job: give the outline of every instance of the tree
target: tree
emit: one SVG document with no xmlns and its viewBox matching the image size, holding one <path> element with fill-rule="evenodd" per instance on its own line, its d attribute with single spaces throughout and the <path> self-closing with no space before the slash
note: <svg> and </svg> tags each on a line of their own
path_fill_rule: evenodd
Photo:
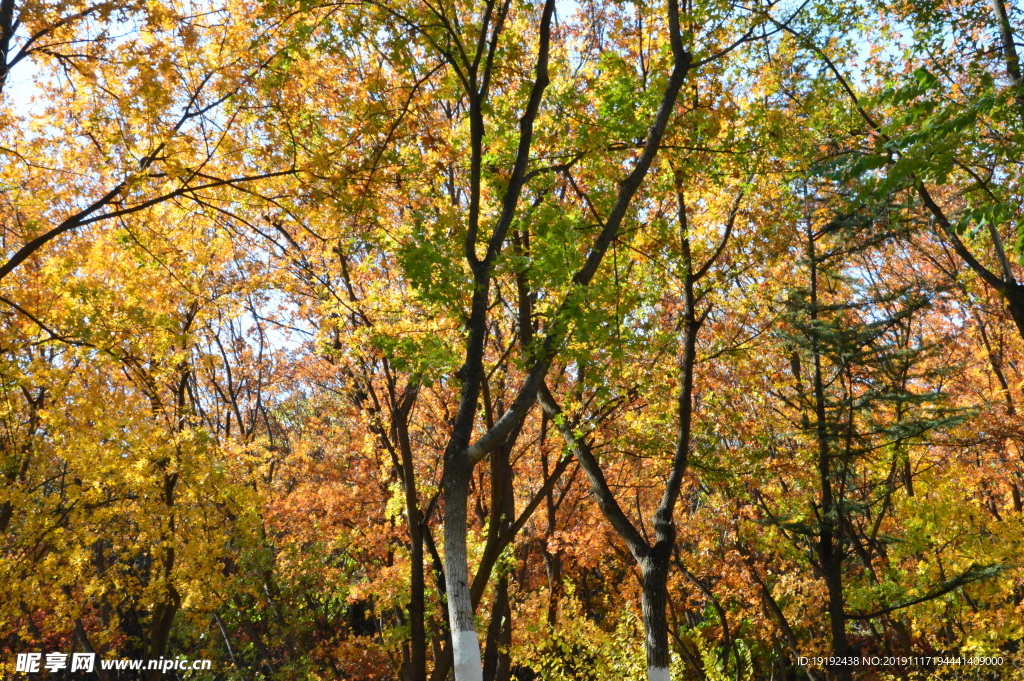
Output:
<svg viewBox="0 0 1024 681">
<path fill-rule="evenodd" d="M 385 5 L 371 5 L 366 10 L 387 28 L 381 48 L 395 57 L 399 77 L 420 84 L 441 68 L 457 94 L 450 104 L 433 105 L 431 113 L 451 128 L 468 119 L 469 174 L 452 165 L 444 205 L 423 200 L 430 195 L 413 184 L 405 195 L 424 205 L 409 217 L 427 222 L 428 231 L 449 223 L 452 211 L 461 217 L 452 227 L 462 242 L 461 253 L 438 252 L 449 272 L 459 272 L 455 291 L 426 291 L 463 312 L 466 332 L 457 377 L 461 385 L 443 465 L 445 579 L 456 679 L 479 678 L 482 669 L 473 616 L 474 605 L 466 555 L 466 509 L 470 479 L 477 464 L 500 447 L 511 448 L 551 362 L 565 338 L 564 303 L 556 303 L 548 326 L 534 343 L 520 335 L 524 376 L 505 412 L 495 416 L 493 424 L 473 442 L 485 376 L 484 362 L 495 276 L 510 260 L 505 254 L 513 225 L 532 210 L 522 199 L 529 181 L 552 172 L 565 172 L 591 151 L 585 143 L 575 147 L 538 150 L 536 125 L 546 120 L 545 94 L 551 81 L 552 30 L 555 6 L 549 1 L 536 17 L 529 9 L 491 3 L 480 7 L 423 8 L 424 14 Z M 693 60 L 681 41 L 678 6 L 669 2 L 666 21 L 671 51 L 662 58 L 670 67 L 663 93 L 632 169 L 615 191 L 611 212 L 602 220 L 589 244 L 583 243 L 583 263 L 552 274 L 544 284 L 566 300 L 592 281 L 654 159 L 675 106 L 676 97 Z M 532 75 L 525 79 L 511 70 L 513 53 L 537 50 Z M 426 76 L 405 76 L 409 50 L 432 57 Z M 502 113 L 522 106 L 517 126 L 495 114 L 492 128 L 512 141 L 507 147 L 498 146 L 505 139 L 487 136 L 489 113 Z M 522 34 L 507 33 L 511 26 L 536 35 L 536 49 L 523 42 Z M 509 168 L 503 178 L 497 162 L 485 167 L 485 156 L 508 160 Z M 431 275 L 413 268 L 408 275 L 414 285 Z M 545 155 L 565 160 L 553 167 L 536 164 Z M 403 196 L 401 184 L 387 196 Z M 370 163 L 370 182 L 379 165 Z M 526 84 L 521 92 L 512 87 L 516 82 Z M 545 192 L 536 194 L 535 205 L 544 199 Z M 416 38 L 406 47 L 407 32 Z M 422 262 L 412 261 L 407 266 L 421 268 Z"/>
</svg>

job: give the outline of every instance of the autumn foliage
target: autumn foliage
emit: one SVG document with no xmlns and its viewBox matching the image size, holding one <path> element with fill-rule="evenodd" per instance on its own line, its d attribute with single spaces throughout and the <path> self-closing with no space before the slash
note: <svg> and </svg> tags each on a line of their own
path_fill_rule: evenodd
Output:
<svg viewBox="0 0 1024 681">
<path fill-rule="evenodd" d="M 1024 661 L 1024 432 L 1018 411 L 1024 398 L 1024 78 L 1024 12 L 1002 0 L 809 2 L 428 0 L 143 2 L 0 0 L 0 670 L 13 679 L 18 652 L 91 652 L 102 658 L 205 658 L 211 672 L 134 672 L 138 678 L 459 681 L 1012 679 Z M 944 664 L 970 658 L 1000 659 L 999 665 Z M 137 678 L 98 668 L 87 678 Z"/>
</svg>

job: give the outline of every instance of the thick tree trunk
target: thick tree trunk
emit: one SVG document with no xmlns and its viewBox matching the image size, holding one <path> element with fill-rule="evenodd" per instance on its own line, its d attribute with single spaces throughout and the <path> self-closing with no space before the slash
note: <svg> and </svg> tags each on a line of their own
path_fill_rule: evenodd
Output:
<svg viewBox="0 0 1024 681">
<path fill-rule="evenodd" d="M 659 544 L 640 562 L 642 581 L 642 595 L 641 602 L 646 641 L 647 673 L 648 681 L 670 681 L 670 653 L 668 641 L 668 628 L 666 612 L 668 598 L 667 585 L 669 566 L 670 546 Z"/>
</svg>

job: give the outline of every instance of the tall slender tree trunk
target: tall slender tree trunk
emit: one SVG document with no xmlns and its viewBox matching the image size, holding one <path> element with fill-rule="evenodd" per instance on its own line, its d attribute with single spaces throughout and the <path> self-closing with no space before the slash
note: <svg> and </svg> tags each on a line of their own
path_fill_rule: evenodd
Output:
<svg viewBox="0 0 1024 681">
<path fill-rule="evenodd" d="M 509 598 L 509 579 L 504 567 L 499 565 L 487 636 L 486 648 L 483 662 L 484 678 L 488 681 L 508 681 L 511 670 L 510 648 L 511 644 L 511 608 Z M 507 442 L 491 455 L 491 525 L 489 529 L 488 544 L 494 544 L 499 555 L 506 545 L 502 540 L 511 530 L 516 513 L 513 483 L 513 472 L 510 461 L 511 447 Z M 514 432 L 519 433 L 518 427 Z"/>
<path fill-rule="evenodd" d="M 444 525 L 445 546 L 444 551 L 446 587 L 452 642 L 452 657 L 456 681 L 483 681 L 479 639 L 475 627 L 468 569 L 467 540 L 467 508 L 469 476 L 471 469 L 465 462 L 451 460 L 446 463 L 443 478 L 443 485 L 445 502 Z"/>
<path fill-rule="evenodd" d="M 410 553 L 410 599 L 408 607 L 410 622 L 410 655 L 408 671 L 408 681 L 426 681 L 426 658 L 427 640 L 424 622 L 425 614 L 425 585 L 422 520 L 417 508 L 412 504 L 413 508 L 407 508 L 411 548 Z"/>
<path fill-rule="evenodd" d="M 832 657 L 843 658 L 848 655 L 849 649 L 845 628 L 846 622 L 842 575 L 843 558 L 841 537 L 842 525 L 838 516 L 840 511 L 834 497 L 832 484 L 833 476 L 820 345 L 817 334 L 818 308 L 818 273 L 815 237 L 810 220 L 807 220 L 807 255 L 810 271 L 810 316 L 812 332 L 812 348 L 814 364 L 813 391 L 815 418 L 815 436 L 817 441 L 818 457 L 817 463 L 820 491 L 818 512 L 820 527 L 817 548 L 818 559 L 824 576 L 828 597 L 827 607 L 832 641 Z M 832 666 L 830 674 L 839 681 L 852 681 L 850 666 L 840 664 Z"/>
<path fill-rule="evenodd" d="M 412 404 L 411 400 L 396 411 L 395 427 L 402 463 L 403 486 L 405 494 L 406 513 L 410 543 L 410 599 L 408 609 L 410 624 L 409 658 L 407 672 L 408 681 L 427 681 L 426 664 L 427 639 L 424 622 L 425 616 L 424 526 L 424 518 L 419 508 L 417 486 L 411 444 L 408 431 L 408 414 Z"/>
<path fill-rule="evenodd" d="M 557 528 L 557 509 L 554 490 L 550 489 L 545 496 L 547 526 L 543 546 L 546 576 L 549 589 L 546 617 L 546 623 L 548 627 L 553 629 L 557 623 L 558 611 L 558 605 L 561 594 L 562 580 L 562 564 L 559 550 L 551 551 L 550 540 Z M 543 442 L 546 435 L 547 417 L 542 417 L 541 436 L 542 445 L 541 454 L 543 469 L 547 477 L 549 465 L 547 454 L 543 447 Z"/>
<path fill-rule="evenodd" d="M 509 597 L 509 575 L 502 573 L 496 581 L 494 591 L 494 600 L 491 610 L 490 622 L 488 628 L 486 646 L 483 662 L 483 673 L 486 681 L 509 681 L 511 673 L 511 658 L 509 650 L 512 642 L 511 619 L 511 607 Z"/>
</svg>

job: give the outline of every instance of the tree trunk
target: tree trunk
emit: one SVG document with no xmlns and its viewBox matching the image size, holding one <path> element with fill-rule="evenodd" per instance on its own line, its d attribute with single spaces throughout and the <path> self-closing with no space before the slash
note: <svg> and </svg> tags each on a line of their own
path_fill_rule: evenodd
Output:
<svg viewBox="0 0 1024 681">
<path fill-rule="evenodd" d="M 10 52 L 10 44 L 16 29 L 14 12 L 15 8 L 15 4 L 14 0 L 0 0 L 0 92 L 2 92 L 7 80 L 9 72 Z"/>
<path fill-rule="evenodd" d="M 840 512 L 833 493 L 832 453 L 830 443 L 822 363 L 822 356 L 817 329 L 818 313 L 818 273 L 815 237 L 808 219 L 807 232 L 807 256 L 810 269 L 810 305 L 809 314 L 812 324 L 812 348 L 814 364 L 813 389 L 815 420 L 815 436 L 817 443 L 817 463 L 820 491 L 818 510 L 820 527 L 817 545 L 818 558 L 826 584 L 828 599 L 827 605 L 832 641 L 832 656 L 840 658 L 847 656 L 848 646 L 845 630 L 846 623 L 842 579 L 842 552 Z M 851 681 L 850 667 L 840 664 L 832 666 L 830 675 L 839 681 Z"/>
<path fill-rule="evenodd" d="M 173 572 L 176 557 L 175 548 L 176 522 L 175 499 L 174 495 L 179 476 L 175 473 L 163 476 L 163 500 L 169 513 L 168 524 L 164 537 L 163 555 L 160 561 L 160 567 L 164 584 L 160 602 L 155 607 L 151 618 L 148 655 L 150 659 L 158 659 L 163 657 L 167 649 L 173 621 L 181 605 L 181 598 L 173 583 Z M 158 681 L 162 674 L 159 670 L 147 670 L 145 677 L 151 681 Z"/>
<path fill-rule="evenodd" d="M 819 555 L 828 593 L 828 611 L 832 642 L 832 656 L 838 658 L 848 657 L 849 647 L 845 630 L 846 620 L 844 609 L 845 603 L 842 582 L 842 559 L 835 545 L 831 530 L 823 530 L 819 547 Z M 850 666 L 840 664 L 833 666 L 832 676 L 839 681 L 852 681 Z"/>
<path fill-rule="evenodd" d="M 410 599 L 408 607 L 410 622 L 410 656 L 408 670 L 408 681 L 426 681 L 426 655 L 427 641 L 424 623 L 425 611 L 425 579 L 423 561 L 423 543 L 422 528 L 417 508 L 417 516 L 409 515 L 409 528 L 411 545 L 410 588 Z"/>
<path fill-rule="evenodd" d="M 467 547 L 467 516 L 468 480 L 471 468 L 468 462 L 454 459 L 461 458 L 456 455 L 451 457 L 445 466 L 443 483 L 445 500 L 444 529 L 445 544 L 444 551 L 446 586 L 452 643 L 452 653 L 455 681 L 483 681 L 479 640 L 475 628 L 468 570 Z"/>
<path fill-rule="evenodd" d="M 1016 49 L 1016 41 L 1005 5 L 1003 0 L 991 0 L 1002 45 L 1005 70 L 1014 92 L 1014 98 L 1021 115 L 1024 116 L 1024 86 L 1019 59 Z"/>
<path fill-rule="evenodd" d="M 668 597 L 667 584 L 671 546 L 658 543 L 640 563 L 642 578 L 642 595 L 641 602 L 646 641 L 647 675 L 649 681 L 670 681 L 670 654 L 668 642 L 668 628 L 666 610 Z"/>
<path fill-rule="evenodd" d="M 496 583 L 494 599 L 487 636 L 486 649 L 483 662 L 484 678 L 488 681 L 509 681 L 511 672 L 510 646 L 512 642 L 511 629 L 511 609 L 508 595 L 509 583 L 507 574 L 501 574 Z"/>
<path fill-rule="evenodd" d="M 552 553 L 546 546 L 544 550 L 545 567 L 546 575 L 549 587 L 549 594 L 546 615 L 546 624 L 552 628 L 557 624 L 558 604 L 561 592 L 561 560 L 560 556 L 557 552 Z"/>
<path fill-rule="evenodd" d="M 426 681 L 426 662 L 427 638 L 424 624 L 425 610 L 424 538 L 423 515 L 419 508 L 417 486 L 407 419 L 411 403 L 397 411 L 395 423 L 402 463 L 403 486 L 405 495 L 407 521 L 411 547 L 410 556 L 410 599 L 408 609 L 410 621 L 410 652 L 407 674 L 408 681 Z"/>
<path fill-rule="evenodd" d="M 1002 293 L 1006 301 L 1007 309 L 1022 339 L 1024 339 L 1024 286 L 1014 282 L 1007 283 Z"/>
</svg>

